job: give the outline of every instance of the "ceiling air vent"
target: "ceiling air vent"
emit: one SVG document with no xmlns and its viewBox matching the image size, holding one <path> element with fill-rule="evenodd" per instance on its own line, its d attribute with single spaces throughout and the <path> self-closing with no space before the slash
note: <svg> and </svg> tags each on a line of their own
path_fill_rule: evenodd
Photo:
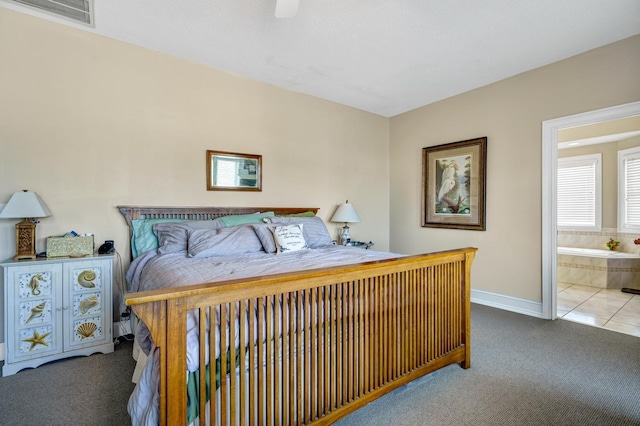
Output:
<svg viewBox="0 0 640 426">
<path fill-rule="evenodd" d="M 93 26 L 93 0 L 12 0 L 13 2 L 29 6 L 45 12 L 66 18 L 89 25 Z"/>
</svg>

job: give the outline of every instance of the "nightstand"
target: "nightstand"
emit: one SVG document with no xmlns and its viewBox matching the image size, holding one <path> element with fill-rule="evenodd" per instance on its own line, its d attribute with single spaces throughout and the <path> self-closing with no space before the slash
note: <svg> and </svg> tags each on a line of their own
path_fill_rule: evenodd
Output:
<svg viewBox="0 0 640 426">
<path fill-rule="evenodd" d="M 114 351 L 112 335 L 112 285 L 113 255 L 100 255 L 78 258 L 59 258 L 37 259 L 33 261 L 8 261 L 0 264 L 0 282 L 4 290 L 5 358 L 2 376 L 12 375 L 25 368 L 32 368 L 54 360 L 79 355 L 90 355 L 97 352 L 109 353 Z"/>
</svg>

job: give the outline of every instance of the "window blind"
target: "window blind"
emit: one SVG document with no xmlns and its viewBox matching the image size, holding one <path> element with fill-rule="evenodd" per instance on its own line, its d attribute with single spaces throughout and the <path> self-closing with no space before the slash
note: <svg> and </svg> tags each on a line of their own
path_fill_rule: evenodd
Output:
<svg viewBox="0 0 640 426">
<path fill-rule="evenodd" d="M 640 152 L 633 152 L 635 153 L 624 156 L 623 178 L 624 180 L 624 211 L 625 217 L 624 219 L 625 227 L 636 227 L 640 228 Z"/>
<path fill-rule="evenodd" d="M 558 160 L 557 187 L 557 224 L 559 228 L 573 228 L 599 230 L 600 226 L 600 192 L 599 173 L 600 164 L 598 156 L 565 157 Z"/>
</svg>

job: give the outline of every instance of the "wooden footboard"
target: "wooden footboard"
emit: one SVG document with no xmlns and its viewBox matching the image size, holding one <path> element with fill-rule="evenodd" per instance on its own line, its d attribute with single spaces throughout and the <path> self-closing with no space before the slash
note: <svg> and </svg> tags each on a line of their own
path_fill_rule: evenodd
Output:
<svg viewBox="0 0 640 426">
<path fill-rule="evenodd" d="M 176 289 L 128 294 L 126 302 L 147 325 L 160 352 L 160 424 L 186 425 L 187 314 L 194 309 L 198 319 L 200 367 L 204 366 L 206 358 L 215 359 L 219 353 L 219 362 L 198 370 L 199 389 L 205 389 L 207 383 L 215 384 L 219 374 L 219 397 L 208 404 L 204 397 L 198 401 L 200 418 L 207 417 L 225 425 L 329 424 L 390 391 L 432 371 L 453 363 L 470 368 L 470 268 L 476 249 L 468 248 L 450 251 L 347 266 L 198 285 Z M 234 336 L 247 344 L 235 344 Z"/>
</svg>

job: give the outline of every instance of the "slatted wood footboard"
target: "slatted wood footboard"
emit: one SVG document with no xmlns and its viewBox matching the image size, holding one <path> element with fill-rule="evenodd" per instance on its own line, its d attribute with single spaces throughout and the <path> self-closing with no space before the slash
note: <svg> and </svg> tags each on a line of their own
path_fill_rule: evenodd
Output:
<svg viewBox="0 0 640 426">
<path fill-rule="evenodd" d="M 186 342 L 187 315 L 194 309 L 199 319 L 200 390 L 220 377 L 218 390 L 213 389 L 210 404 L 202 396 L 198 402 L 200 418 L 215 419 L 212 423 L 238 425 L 329 424 L 377 398 L 423 375 L 450 364 L 460 363 L 463 368 L 470 367 L 470 268 L 476 249 L 469 248 L 354 265 L 198 285 L 175 289 L 128 294 L 126 302 L 147 325 L 160 352 L 160 424 L 180 425 L 187 423 Z M 207 358 L 216 359 L 218 353 L 220 363 L 211 362 L 208 369 L 203 367 Z M 235 344 L 234 336 L 247 344 Z"/>
</svg>

